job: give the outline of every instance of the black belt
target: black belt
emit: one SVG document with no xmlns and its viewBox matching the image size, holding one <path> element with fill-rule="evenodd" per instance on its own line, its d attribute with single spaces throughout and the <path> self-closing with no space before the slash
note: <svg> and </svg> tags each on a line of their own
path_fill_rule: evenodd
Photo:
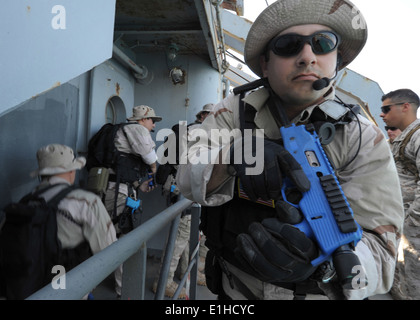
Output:
<svg viewBox="0 0 420 320">
<path fill-rule="evenodd" d="M 110 174 L 108 180 L 108 181 L 113 182 L 117 182 L 117 176 L 114 174 Z M 132 184 L 120 178 L 120 183 L 127 184 L 125 185 L 129 186 Z"/>
</svg>

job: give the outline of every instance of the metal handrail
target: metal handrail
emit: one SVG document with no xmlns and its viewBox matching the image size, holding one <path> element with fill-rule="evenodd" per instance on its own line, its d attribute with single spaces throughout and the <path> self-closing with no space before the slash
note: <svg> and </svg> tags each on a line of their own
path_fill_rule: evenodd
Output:
<svg viewBox="0 0 420 320">
<path fill-rule="evenodd" d="M 194 203 L 188 199 L 184 199 L 179 201 L 145 222 L 123 237 L 77 266 L 61 277 L 65 277 L 66 289 L 54 289 L 50 283 L 26 299 L 28 300 L 76 300 L 81 299 L 89 293 L 109 275 L 117 269 L 117 267 L 123 263 L 144 246 L 144 244 L 185 210 Z"/>
<path fill-rule="evenodd" d="M 178 299 L 182 288 L 185 284 L 189 274 L 190 276 L 189 294 L 188 299 L 195 300 L 197 291 L 197 282 L 198 262 L 200 242 L 199 235 L 199 224 L 201 212 L 200 205 L 196 203 L 193 203 L 190 208 L 191 220 L 190 232 L 189 251 L 189 263 L 187 269 L 176 290 L 172 298 L 172 301 Z M 167 244 L 157 286 L 157 290 L 155 296 L 156 301 L 164 299 L 165 290 L 168 279 L 169 270 L 171 266 L 171 262 L 174 250 L 174 246 L 176 242 L 177 233 L 181 217 L 177 216 L 172 222 Z M 182 194 L 180 199 L 183 199 Z"/>
</svg>

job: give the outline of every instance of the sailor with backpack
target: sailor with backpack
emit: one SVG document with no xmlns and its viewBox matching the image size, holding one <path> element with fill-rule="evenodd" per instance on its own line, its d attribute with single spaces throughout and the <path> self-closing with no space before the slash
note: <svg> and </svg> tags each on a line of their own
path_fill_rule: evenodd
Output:
<svg viewBox="0 0 420 320">
<path fill-rule="evenodd" d="M 38 149 L 37 156 L 39 168 L 30 175 L 40 177 L 41 181 L 34 191 L 23 197 L 19 203 L 13 203 L 5 207 L 6 220 L 0 234 L 0 281 L 2 285 L 1 292 L 7 299 L 24 299 L 48 284 L 56 274 L 51 272 L 54 266 L 62 266 L 66 272 L 116 241 L 116 233 L 107 211 L 98 196 L 90 192 L 74 187 L 76 172 L 85 166 L 86 160 L 83 156 L 75 158 L 73 151 L 70 147 L 59 144 L 51 144 Z M 116 284 L 117 295 L 121 293 L 121 281 Z M 122 269 L 118 268 L 115 273 L 117 279 L 117 275 Z"/>
<path fill-rule="evenodd" d="M 138 190 L 148 192 L 153 190 L 154 175 L 156 171 L 157 156 L 155 150 L 155 144 L 150 133 L 155 128 L 155 123 L 162 120 L 151 107 L 142 105 L 133 107 L 133 115 L 129 118 L 127 123 L 115 124 L 105 124 L 89 141 L 88 150 L 87 167 L 89 174 L 88 188 L 93 191 L 102 194 L 104 204 L 116 227 L 117 235 L 124 234 L 133 229 L 132 212 L 142 208 L 137 195 Z M 95 173 L 100 172 L 109 172 L 103 187 L 98 187 L 89 181 L 102 181 L 102 179 L 95 179 Z M 141 181 L 146 175 L 148 178 Z"/>
</svg>

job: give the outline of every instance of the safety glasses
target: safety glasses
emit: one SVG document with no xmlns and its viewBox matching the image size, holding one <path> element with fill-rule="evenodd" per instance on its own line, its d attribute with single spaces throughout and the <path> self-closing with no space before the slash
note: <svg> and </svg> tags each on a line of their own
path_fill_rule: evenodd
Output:
<svg viewBox="0 0 420 320">
<path fill-rule="evenodd" d="M 321 55 L 329 53 L 335 50 L 338 46 L 340 42 L 340 37 L 336 34 L 330 31 L 320 31 L 308 36 L 305 36 L 291 33 L 279 36 L 270 41 L 268 48 L 273 51 L 276 55 L 284 57 L 289 57 L 297 55 L 303 48 L 306 43 L 310 44 L 313 52 L 318 55 Z"/>
</svg>

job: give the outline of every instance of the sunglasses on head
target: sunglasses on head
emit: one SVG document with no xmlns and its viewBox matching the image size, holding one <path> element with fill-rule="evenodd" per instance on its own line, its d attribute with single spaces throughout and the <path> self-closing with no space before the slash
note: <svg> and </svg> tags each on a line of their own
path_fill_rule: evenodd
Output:
<svg viewBox="0 0 420 320">
<path fill-rule="evenodd" d="M 336 34 L 330 31 L 320 31 L 308 36 L 305 36 L 291 33 L 279 36 L 270 41 L 268 48 L 273 51 L 276 55 L 284 57 L 289 57 L 297 55 L 303 48 L 306 43 L 310 44 L 313 52 L 316 54 L 320 55 L 329 53 L 335 50 L 338 46 L 340 42 L 340 37 Z"/>
<path fill-rule="evenodd" d="M 388 130 L 395 131 L 399 129 L 395 127 L 385 126 L 385 130 L 388 131 Z"/>
</svg>

